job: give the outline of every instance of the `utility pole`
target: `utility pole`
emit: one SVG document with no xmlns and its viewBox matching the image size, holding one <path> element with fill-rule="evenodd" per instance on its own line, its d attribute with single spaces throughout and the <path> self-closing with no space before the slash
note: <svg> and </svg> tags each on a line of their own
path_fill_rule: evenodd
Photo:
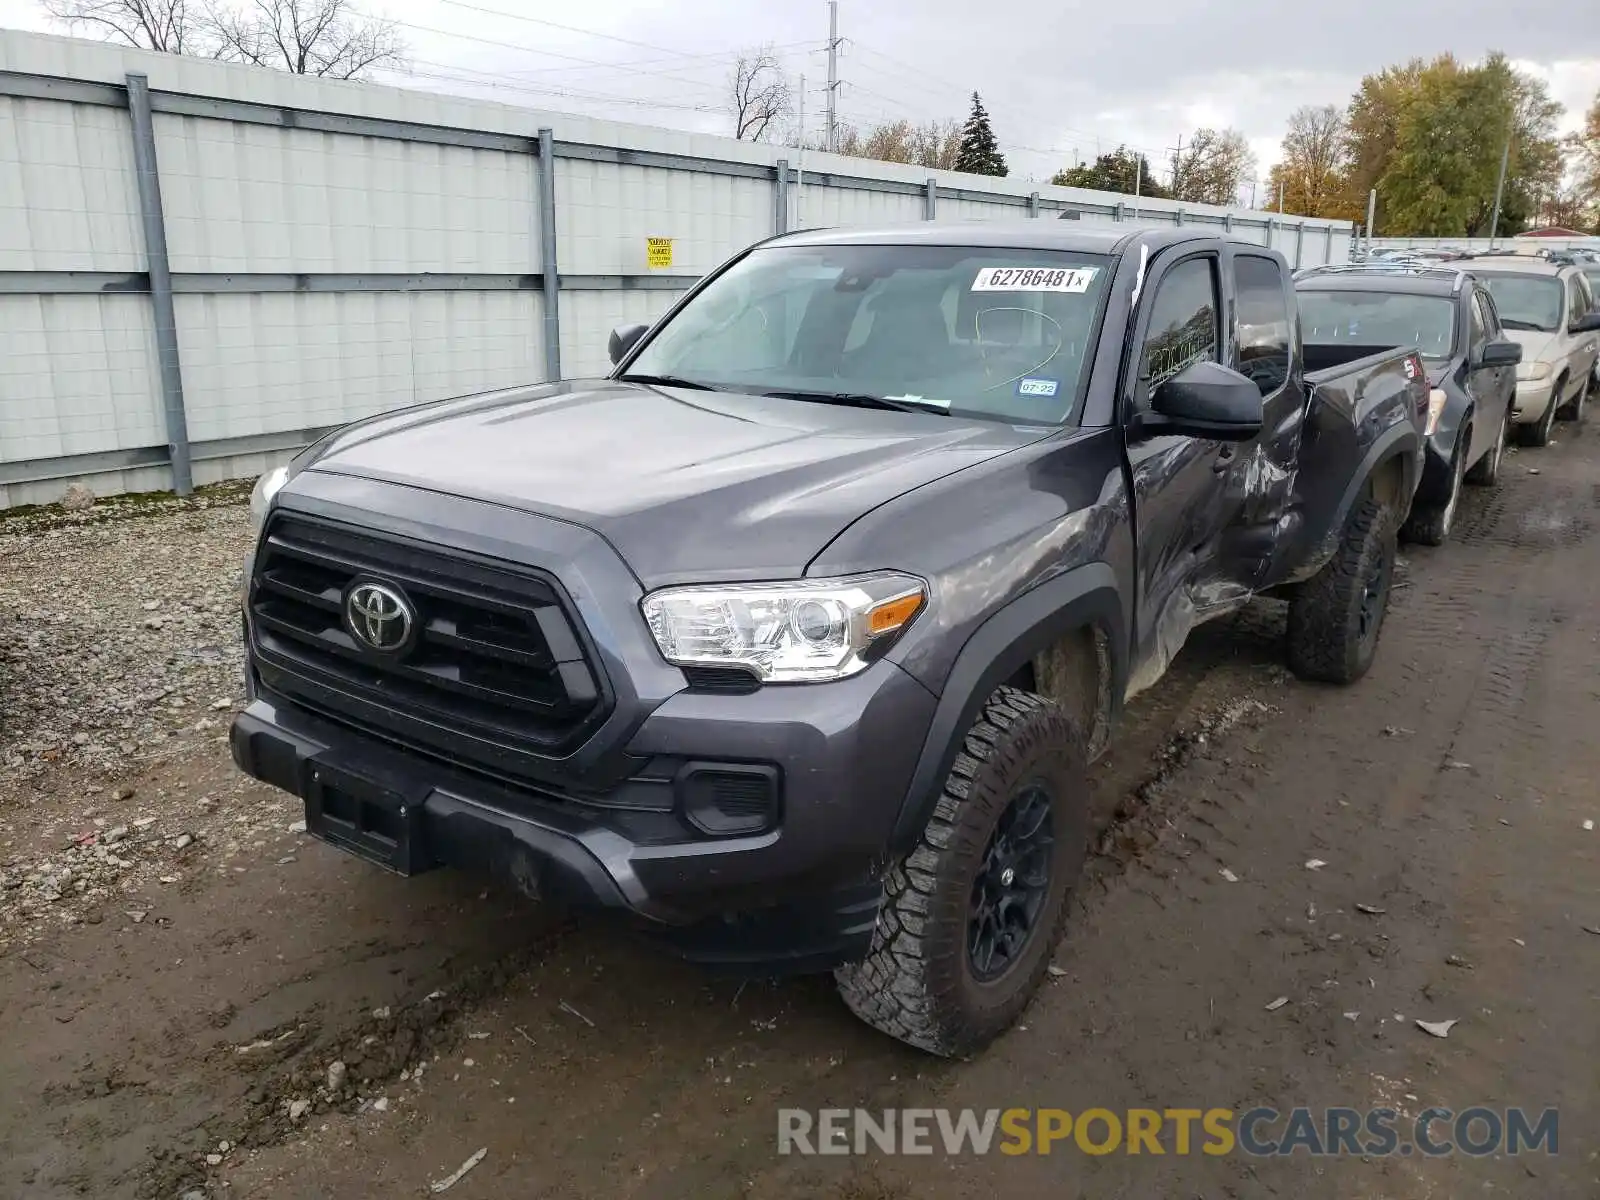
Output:
<svg viewBox="0 0 1600 1200">
<path fill-rule="evenodd" d="M 1369 190 L 1366 225 L 1366 248 L 1368 257 L 1370 257 L 1371 249 L 1372 234 L 1375 218 L 1376 188 Z"/>
<path fill-rule="evenodd" d="M 1133 218 L 1137 222 L 1139 215 L 1139 201 L 1141 194 L 1143 157 L 1142 151 L 1135 149 L 1136 161 Z"/>
<path fill-rule="evenodd" d="M 1252 179 L 1250 182 L 1250 197 L 1249 206 L 1254 211 L 1256 203 L 1256 193 L 1258 180 Z"/>
<path fill-rule="evenodd" d="M 836 98 L 839 85 L 837 65 L 837 53 L 840 42 L 837 31 L 838 19 L 838 0 L 829 0 L 828 76 L 825 131 L 825 149 L 830 152 L 836 151 Z"/>
<path fill-rule="evenodd" d="M 805 109 L 806 89 L 805 75 L 801 74 L 800 78 L 798 119 L 800 141 L 796 174 L 795 199 L 795 229 L 802 228 L 802 212 L 803 184 L 806 141 Z"/>
<path fill-rule="evenodd" d="M 1284 199 L 1285 187 L 1283 179 L 1280 178 L 1280 182 L 1278 200 L 1280 216 L 1284 213 Z"/>
<path fill-rule="evenodd" d="M 1179 172 L 1181 161 L 1182 144 L 1183 138 L 1181 133 L 1177 140 L 1177 145 L 1174 152 L 1172 176 L 1172 191 L 1175 198 L 1179 198 Z"/>
<path fill-rule="evenodd" d="M 1494 199 L 1490 231 L 1490 249 L 1494 250 L 1496 241 L 1505 179 L 1507 171 L 1511 137 L 1509 133 L 1503 147 Z"/>
</svg>

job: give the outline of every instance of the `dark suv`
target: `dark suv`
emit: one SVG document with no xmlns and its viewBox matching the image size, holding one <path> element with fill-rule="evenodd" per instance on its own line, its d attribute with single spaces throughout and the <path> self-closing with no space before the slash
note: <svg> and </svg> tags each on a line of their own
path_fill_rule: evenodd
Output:
<svg viewBox="0 0 1600 1200">
<path fill-rule="evenodd" d="M 303 798 L 311 834 L 404 874 L 443 864 L 500 872 L 528 893 L 615 911 L 691 958 L 761 971 L 834 969 L 847 1004 L 871 1024 L 940 1055 L 971 1052 L 1016 1019 L 1044 975 L 1087 844 L 1086 764 L 1104 745 L 1127 697 L 1158 679 L 1192 628 L 1271 590 L 1289 597 L 1288 661 L 1304 677 L 1348 684 L 1365 673 L 1379 644 L 1396 550 L 1418 475 L 1427 391 L 1416 352 L 1403 346 L 1319 371 L 1305 370 L 1289 273 L 1277 252 L 1192 230 L 1095 232 L 1039 221 L 799 233 L 749 248 L 704 280 L 656 325 L 615 331 L 610 377 L 515 388 L 388 413 L 329 436 L 262 480 L 252 505 L 262 529 L 248 574 L 248 704 L 231 729 L 240 767 Z"/>
<path fill-rule="evenodd" d="M 1455 267 L 1375 263 L 1308 269 L 1295 276 L 1303 333 L 1307 345 L 1378 349 L 1400 341 L 1416 345 L 1428 372 L 1430 395 L 1425 430 L 1428 461 L 1403 536 L 1437 546 L 1449 537 L 1464 481 L 1487 486 L 1496 483 L 1509 434 L 1521 347 L 1503 336 L 1491 293 L 1464 271 Z"/>
</svg>

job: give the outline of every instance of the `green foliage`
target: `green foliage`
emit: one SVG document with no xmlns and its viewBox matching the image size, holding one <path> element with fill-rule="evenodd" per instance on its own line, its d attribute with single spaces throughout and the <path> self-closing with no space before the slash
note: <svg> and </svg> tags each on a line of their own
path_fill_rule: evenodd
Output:
<svg viewBox="0 0 1600 1200">
<path fill-rule="evenodd" d="M 978 92 L 972 94 L 972 111 L 963 128 L 955 165 L 955 170 L 976 174 L 1003 177 L 1009 173 L 1006 162 L 1000 151 L 987 113 L 983 106 Z"/>
<path fill-rule="evenodd" d="M 1084 164 L 1058 171 L 1050 181 L 1053 185 L 1075 187 L 1155 198 L 1168 198 L 1170 194 L 1155 178 L 1148 159 L 1125 146 L 1120 146 L 1113 151 L 1099 155 L 1092 165 Z"/>
<path fill-rule="evenodd" d="M 1479 66 L 1465 66 L 1449 54 L 1426 63 L 1418 59 L 1365 78 L 1349 109 L 1349 208 L 1360 212 L 1368 189 L 1378 188 L 1377 230 L 1395 236 L 1488 236 L 1501 154 L 1509 136 L 1510 147 L 1499 231 L 1503 236 L 1523 228 L 1537 211 L 1542 198 L 1558 192 L 1564 163 L 1554 125 L 1561 112 L 1542 81 L 1514 70 L 1503 54 L 1493 53 Z"/>
</svg>

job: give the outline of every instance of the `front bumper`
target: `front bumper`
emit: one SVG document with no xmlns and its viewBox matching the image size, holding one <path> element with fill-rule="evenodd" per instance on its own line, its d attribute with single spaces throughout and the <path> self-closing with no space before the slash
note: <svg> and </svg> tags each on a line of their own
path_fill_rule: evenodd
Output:
<svg viewBox="0 0 1600 1200">
<path fill-rule="evenodd" d="M 1543 418 L 1553 400 L 1554 378 L 1542 380 L 1517 382 L 1513 405 L 1513 421 L 1518 424 L 1536 424 Z"/>
<path fill-rule="evenodd" d="M 935 707 L 934 696 L 895 665 L 882 661 L 851 679 L 822 685 L 770 686 L 743 696 L 677 692 L 642 720 L 626 747 L 630 776 L 604 793 L 508 781 L 409 750 L 327 714 L 308 711 L 258 687 L 231 729 L 233 757 L 244 772 L 306 800 L 308 829 L 340 847 L 406 874 L 443 864 L 496 875 L 527 893 L 568 905 L 609 910 L 694 961 L 765 970 L 822 970 L 865 953 L 875 923 L 885 851 Z M 682 780 L 693 767 L 755 768 L 775 781 L 774 818 L 760 833 L 709 835 L 686 816 Z"/>
</svg>

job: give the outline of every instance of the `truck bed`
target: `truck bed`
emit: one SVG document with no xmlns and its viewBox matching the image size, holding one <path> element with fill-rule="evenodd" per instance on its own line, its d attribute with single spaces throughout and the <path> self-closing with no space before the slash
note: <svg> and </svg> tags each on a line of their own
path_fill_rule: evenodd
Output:
<svg viewBox="0 0 1600 1200">
<path fill-rule="evenodd" d="M 1388 359 L 1416 353 L 1414 348 L 1341 342 L 1333 343 L 1319 343 L 1307 341 L 1303 347 L 1303 359 L 1306 382 L 1313 386 L 1350 374 L 1379 367 Z"/>
</svg>

